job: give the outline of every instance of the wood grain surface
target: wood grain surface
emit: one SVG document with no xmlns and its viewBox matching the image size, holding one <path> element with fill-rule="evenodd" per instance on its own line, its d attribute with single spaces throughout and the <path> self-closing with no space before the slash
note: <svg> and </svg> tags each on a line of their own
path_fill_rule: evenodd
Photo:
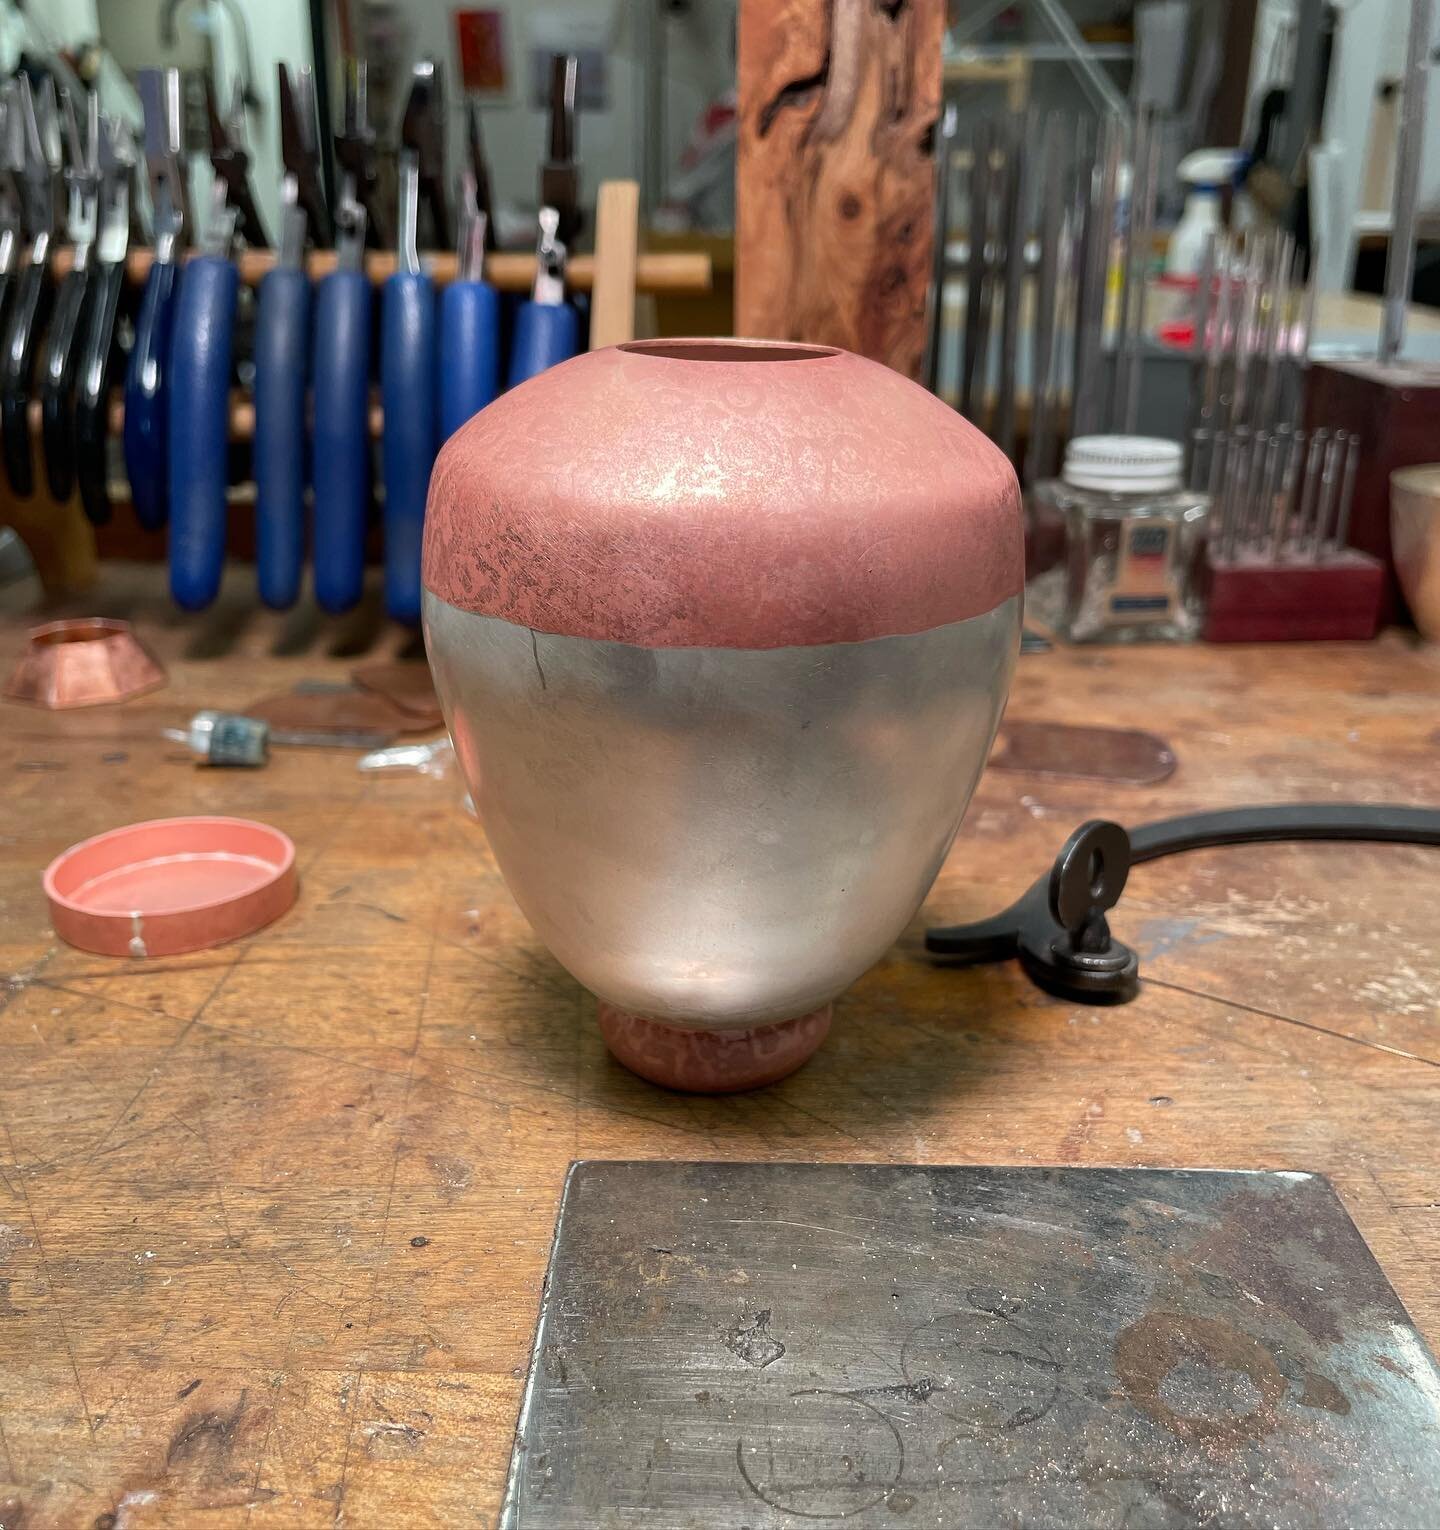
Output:
<svg viewBox="0 0 1440 1530">
<path fill-rule="evenodd" d="M 256 773 L 201 770 L 158 734 L 204 704 L 234 707 L 302 680 L 335 679 L 402 644 L 369 607 L 347 622 L 257 613 L 250 577 L 237 576 L 205 619 L 181 619 L 165 605 L 157 571 L 106 567 L 104 614 L 133 615 L 170 668 L 170 687 L 120 708 L 51 715 L 0 705 L 0 1519 L 0 1526 L 434 1526 L 493 1522 L 502 1486 L 563 1172 L 577 1156 L 1304 1168 L 1328 1173 L 1423 1331 L 1440 1337 L 1440 1172 L 1436 1168 L 1439 852 L 1409 847 L 1269 846 L 1208 852 L 1137 868 L 1115 924 L 1143 955 L 1144 991 L 1129 1007 L 1091 1010 L 1044 996 L 1012 966 L 945 972 L 922 954 L 923 927 L 996 912 L 1036 876 L 1079 820 L 1102 813 L 1132 823 L 1202 807 L 1320 799 L 1439 803 L 1440 654 L 1394 632 L 1367 646 L 1063 651 L 1022 659 L 1010 709 L 1017 718 L 1149 728 L 1172 741 L 1180 763 L 1173 777 L 1144 788 L 991 771 L 927 905 L 890 954 L 840 1001 L 832 1037 L 799 1075 L 751 1096 L 709 1100 L 664 1094 L 625 1073 L 604 1054 L 591 1001 L 546 953 L 513 905 L 453 777 L 361 777 L 349 752 L 283 750 Z M 96 958 L 56 944 L 39 888 L 43 866 L 74 840 L 131 820 L 188 811 L 256 816 L 287 831 L 299 846 L 300 900 L 274 927 L 231 947 L 154 963 Z M 0 623 L 0 665 L 18 651 L 24 629 L 13 593 Z"/>
<path fill-rule="evenodd" d="M 736 334 L 840 345 L 917 377 L 922 359 L 934 216 L 934 127 L 939 111 L 944 0 L 742 0 L 739 23 L 736 278 Z"/>
</svg>

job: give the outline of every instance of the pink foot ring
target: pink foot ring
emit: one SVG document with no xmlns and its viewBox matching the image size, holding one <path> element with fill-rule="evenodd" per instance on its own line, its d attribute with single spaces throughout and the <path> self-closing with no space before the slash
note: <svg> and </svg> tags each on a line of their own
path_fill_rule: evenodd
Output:
<svg viewBox="0 0 1440 1530">
<path fill-rule="evenodd" d="M 599 1002 L 599 1025 L 610 1051 L 627 1068 L 651 1082 L 675 1090 L 700 1093 L 727 1093 L 762 1087 L 782 1079 L 800 1067 L 822 1043 L 831 1025 L 832 1005 L 792 1019 L 745 1030 L 716 1031 L 688 1028 L 664 1023 Z"/>
</svg>

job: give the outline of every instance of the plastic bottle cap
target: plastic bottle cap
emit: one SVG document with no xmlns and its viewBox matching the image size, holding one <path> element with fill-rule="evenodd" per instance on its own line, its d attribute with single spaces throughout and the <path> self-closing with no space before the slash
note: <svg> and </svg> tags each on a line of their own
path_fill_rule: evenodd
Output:
<svg viewBox="0 0 1440 1530">
<path fill-rule="evenodd" d="M 1179 443 L 1160 438 L 1118 435 L 1096 435 L 1072 439 L 1068 444 L 1062 473 L 1063 481 L 1075 487 L 1118 493 L 1141 493 L 1173 490 L 1181 486 L 1183 453 Z"/>
</svg>

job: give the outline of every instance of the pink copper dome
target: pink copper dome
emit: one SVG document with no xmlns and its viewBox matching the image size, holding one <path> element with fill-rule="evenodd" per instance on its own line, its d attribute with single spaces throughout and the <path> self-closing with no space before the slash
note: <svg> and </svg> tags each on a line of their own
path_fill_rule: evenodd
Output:
<svg viewBox="0 0 1440 1530">
<path fill-rule="evenodd" d="M 578 356 L 503 395 L 456 433 L 440 453 L 431 482 L 424 545 L 424 586 L 455 607 L 551 633 L 662 647 L 768 648 L 859 640 L 923 630 L 986 613 L 1022 589 L 1023 557 L 1019 488 L 1009 462 L 982 434 L 942 402 L 889 368 L 840 350 L 757 340 L 640 341 Z"/>
</svg>

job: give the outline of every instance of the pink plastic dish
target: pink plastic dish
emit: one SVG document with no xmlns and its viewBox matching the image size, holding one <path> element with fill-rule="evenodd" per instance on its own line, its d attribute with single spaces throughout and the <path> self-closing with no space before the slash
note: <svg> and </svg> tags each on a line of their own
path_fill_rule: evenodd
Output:
<svg viewBox="0 0 1440 1530">
<path fill-rule="evenodd" d="M 292 905 L 298 890 L 294 844 L 284 833 L 255 821 L 221 817 L 189 817 L 144 822 L 113 830 L 77 844 L 52 861 L 42 879 L 56 933 L 70 945 L 98 954 L 143 957 L 167 956 L 211 947 L 245 936 L 271 922 Z"/>
</svg>

